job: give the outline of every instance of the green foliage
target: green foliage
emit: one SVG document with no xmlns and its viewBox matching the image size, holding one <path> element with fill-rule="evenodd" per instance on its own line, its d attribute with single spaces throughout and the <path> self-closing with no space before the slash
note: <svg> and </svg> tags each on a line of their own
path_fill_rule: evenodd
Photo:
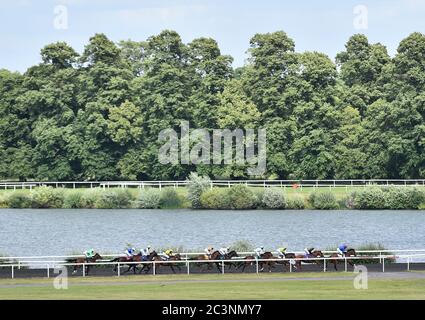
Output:
<svg viewBox="0 0 425 320">
<path fill-rule="evenodd" d="M 33 208 L 62 208 L 64 200 L 63 190 L 59 189 L 55 189 L 51 187 L 43 186 L 32 190 L 30 194 L 31 196 L 31 204 Z"/>
<path fill-rule="evenodd" d="M 200 196 L 200 201 L 202 208 L 209 209 L 214 209 L 221 210 L 228 209 L 230 206 L 228 195 L 226 189 L 218 188 L 213 188 L 202 193 L 201 198 Z"/>
<path fill-rule="evenodd" d="M 350 197 L 349 202 L 351 207 L 357 209 L 391 209 L 395 210 L 402 209 L 418 209 L 425 201 L 425 192 L 419 188 L 409 187 L 373 187 L 371 188 L 366 188 L 353 193 Z"/>
<path fill-rule="evenodd" d="M 211 184 L 211 180 L 207 177 L 203 176 L 200 176 L 196 173 L 191 173 L 188 180 L 187 186 L 188 196 L 188 200 L 190 201 L 192 208 L 196 209 L 201 207 L 201 196 L 203 192 L 209 188 L 210 188 Z"/>
<path fill-rule="evenodd" d="M 306 208 L 305 200 L 304 197 L 297 195 L 295 195 L 288 199 L 286 208 L 289 209 L 298 210 L 302 210 Z"/>
<path fill-rule="evenodd" d="M 228 208 L 234 210 L 238 210 L 249 209 L 254 208 L 256 202 L 256 198 L 253 192 L 249 188 L 244 185 L 235 185 L 228 189 L 226 193 L 226 196 L 228 204 Z"/>
<path fill-rule="evenodd" d="M 113 189 L 100 192 L 93 206 L 97 209 L 117 209 L 128 208 L 130 205 L 132 200 L 132 196 L 130 192 L 126 189 Z"/>
<path fill-rule="evenodd" d="M 87 204 L 89 208 L 93 207 L 84 201 L 84 197 L 83 193 L 78 191 L 73 191 L 75 192 L 66 192 L 63 204 L 63 208 L 68 209 L 73 209 L 84 208 Z"/>
<path fill-rule="evenodd" d="M 309 196 L 309 202 L 314 209 L 325 210 L 329 210 L 338 209 L 339 207 L 337 200 L 333 192 L 327 191 L 317 191 L 312 193 Z"/>
<path fill-rule="evenodd" d="M 142 209 L 159 209 L 161 205 L 161 193 L 160 191 L 156 189 L 151 188 L 142 191 L 138 200 L 138 207 Z"/>
<path fill-rule="evenodd" d="M 262 200 L 262 204 L 265 208 L 270 209 L 283 209 L 286 207 L 286 203 L 282 190 L 279 188 L 266 188 Z"/>
<path fill-rule="evenodd" d="M 357 34 L 349 38 L 343 51 L 337 54 L 336 63 L 321 52 L 295 52 L 295 41 L 282 31 L 254 35 L 250 40 L 246 65 L 236 70 L 232 68 L 232 57 L 222 54 L 215 39 L 200 37 L 185 45 L 177 31 L 166 30 L 143 41 L 121 41 L 118 46 L 104 34 L 94 34 L 80 55 L 64 41 L 48 44 L 41 51 L 41 63 L 31 67 L 22 74 L 0 69 L 0 179 L 45 180 L 185 180 L 194 169 L 202 176 L 218 178 L 247 178 L 246 166 L 234 165 L 197 166 L 180 164 L 166 165 L 158 163 L 159 142 L 158 133 L 165 129 L 178 129 L 181 120 L 190 120 L 190 128 L 267 128 L 267 171 L 263 176 L 284 179 L 412 179 L 425 178 L 425 112 L 425 34 L 414 32 L 401 41 L 394 57 L 390 57 L 385 46 L 379 43 L 370 43 L 365 35 Z M 193 208 L 200 208 L 200 195 L 208 188 L 208 179 L 191 177 L 189 200 Z M 402 203 L 402 195 L 396 194 Z"/>
<path fill-rule="evenodd" d="M 160 200 L 160 204 L 161 208 L 167 209 L 180 208 L 182 207 L 183 202 L 176 190 L 173 188 L 164 188 L 166 189 L 162 190 Z"/>
<path fill-rule="evenodd" d="M 31 208 L 32 206 L 32 201 L 31 196 L 25 193 L 15 191 L 8 195 L 4 200 L 4 207 L 13 208 Z"/>
<path fill-rule="evenodd" d="M 253 251 L 255 247 L 254 246 L 250 241 L 246 240 L 239 240 L 229 245 L 231 251 L 232 250 L 233 250 L 237 252 L 251 252 Z"/>
</svg>

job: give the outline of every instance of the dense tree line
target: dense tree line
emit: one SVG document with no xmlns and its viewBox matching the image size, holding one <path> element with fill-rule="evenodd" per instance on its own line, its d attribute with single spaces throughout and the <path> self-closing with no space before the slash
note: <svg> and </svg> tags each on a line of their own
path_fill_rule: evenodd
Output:
<svg viewBox="0 0 425 320">
<path fill-rule="evenodd" d="M 345 179 L 368 178 L 425 178 L 425 34 L 414 33 L 402 40 L 394 57 L 390 57 L 384 45 L 370 43 L 364 35 L 354 35 L 347 42 L 345 51 L 338 54 L 335 61 L 320 52 L 295 52 L 295 42 L 283 31 L 256 35 L 250 40 L 249 57 L 245 67 L 232 69 L 232 57 L 222 54 L 215 40 L 201 37 L 185 45 L 176 32 L 167 30 L 142 42 L 122 41 L 116 44 L 102 34 L 93 35 L 81 55 L 63 41 L 48 45 L 41 50 L 41 63 L 30 68 L 22 74 L 0 69 L 0 179 L 70 180 L 151 179 L 184 179 L 192 170 L 217 178 L 245 178 L 246 169 L 236 166 L 219 166 L 161 165 L 158 161 L 158 133 L 164 128 L 179 128 L 181 120 L 189 120 L 192 128 L 267 128 L 267 178 L 316 179 L 334 178 Z"/>
</svg>

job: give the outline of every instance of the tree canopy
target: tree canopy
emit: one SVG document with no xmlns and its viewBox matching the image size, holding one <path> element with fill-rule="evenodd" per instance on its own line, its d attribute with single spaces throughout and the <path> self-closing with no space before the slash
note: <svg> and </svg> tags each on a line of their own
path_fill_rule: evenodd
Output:
<svg viewBox="0 0 425 320">
<path fill-rule="evenodd" d="M 41 62 L 22 73 L 0 70 L 0 178 L 26 180 L 100 180 L 183 179 L 194 171 L 216 178 L 247 178 L 247 171 L 237 165 L 163 165 L 158 161 L 159 133 L 168 128 L 178 130 L 182 120 L 189 121 L 191 128 L 224 129 L 267 128 L 267 172 L 260 178 L 312 179 L 425 178 L 425 35 L 416 31 L 401 41 L 394 57 L 388 55 L 385 45 L 370 43 L 365 35 L 357 34 L 348 39 L 344 51 L 337 54 L 334 60 L 320 52 L 295 52 L 295 41 L 282 31 L 254 35 L 249 43 L 247 63 L 237 70 L 232 67 L 233 58 L 222 54 L 217 42 L 210 38 L 199 38 L 185 44 L 176 31 L 166 30 L 143 41 L 128 40 L 115 43 L 103 34 L 94 34 L 80 55 L 64 41 L 50 44 L 41 49 Z"/>
</svg>

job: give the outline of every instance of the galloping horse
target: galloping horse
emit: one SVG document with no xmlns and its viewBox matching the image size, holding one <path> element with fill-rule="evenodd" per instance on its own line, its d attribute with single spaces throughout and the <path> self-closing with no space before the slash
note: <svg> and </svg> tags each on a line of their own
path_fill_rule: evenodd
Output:
<svg viewBox="0 0 425 320">
<path fill-rule="evenodd" d="M 275 262 L 273 261 L 262 261 L 258 262 L 258 264 L 261 269 L 258 271 L 262 272 L 264 269 L 264 265 L 267 265 L 268 267 L 269 272 L 271 272 L 271 270 L 274 266 Z M 266 252 L 260 256 L 259 260 L 275 259 L 273 258 L 275 258 L 271 252 Z M 243 266 L 242 271 L 243 273 L 247 266 L 251 266 L 255 264 L 255 262 L 253 261 L 246 261 L 248 262 L 243 262 L 239 265 L 239 269 L 242 265 Z M 247 256 L 243 259 L 248 260 L 257 260 L 257 257 L 253 256 Z"/>
<path fill-rule="evenodd" d="M 316 260 L 313 258 L 318 258 L 316 257 L 323 258 L 324 257 L 323 253 L 319 250 L 314 250 L 311 254 L 311 256 L 307 257 L 304 255 L 295 255 L 295 259 L 303 259 L 301 260 L 296 260 L 296 268 L 300 270 L 301 272 L 301 264 L 304 263 L 308 263 L 306 264 L 312 263 L 316 263 L 314 264 L 320 265 L 320 260 Z"/>
<path fill-rule="evenodd" d="M 167 261 L 171 261 L 175 262 L 182 261 L 181 255 L 180 254 L 176 254 L 172 256 L 167 260 L 162 259 L 159 255 L 157 255 L 150 261 L 158 261 L 158 263 L 155 263 L 156 271 L 158 271 L 159 267 L 162 266 L 170 267 L 174 274 L 176 273 L 174 267 L 177 267 L 179 271 L 181 271 L 181 267 L 176 263 L 161 263 L 159 262 Z M 146 271 L 149 272 L 152 266 L 150 265 L 152 264 L 147 264 L 149 265 L 145 265 L 142 269 L 142 271 L 144 267 L 147 266 L 148 270 Z"/>
<path fill-rule="evenodd" d="M 137 265 L 136 264 L 132 264 L 132 262 L 135 262 L 140 261 L 141 257 L 141 256 L 140 252 L 139 254 L 135 255 L 130 258 L 126 257 L 119 257 L 115 258 L 109 262 L 117 262 L 125 264 L 128 263 L 128 269 L 122 273 L 124 273 L 124 274 L 129 272 L 132 268 L 134 274 L 136 273 L 136 269 Z M 116 272 L 117 272 L 118 265 L 114 265 L 113 271 Z"/>
<path fill-rule="evenodd" d="M 205 254 L 197 256 L 191 259 L 191 260 L 200 261 L 204 261 L 206 262 L 202 262 L 196 263 L 197 266 L 201 268 L 205 265 L 207 265 L 207 270 L 210 270 L 211 268 L 211 263 L 207 261 L 212 260 L 220 260 L 221 255 L 218 250 L 216 251 L 215 251 L 208 257 L 209 256 Z M 220 263 L 216 262 L 215 262 L 218 272 L 221 272 L 220 267 Z"/>
<path fill-rule="evenodd" d="M 296 257 L 295 253 L 286 253 L 285 252 L 283 260 L 284 258 L 285 260 L 277 261 L 276 264 L 282 264 L 285 271 L 285 266 L 289 270 L 291 262 L 292 264 L 295 262 L 286 260 L 286 259 L 295 259 Z M 296 266 L 293 267 L 296 269 Z"/>
<path fill-rule="evenodd" d="M 333 254 L 329 257 L 332 258 L 336 258 L 328 261 L 334 265 L 334 268 L 337 272 L 337 264 L 344 261 L 344 260 L 339 259 L 337 258 L 342 258 L 336 253 Z M 345 257 L 356 257 L 356 253 L 355 249 L 348 249 L 346 253 L 345 252 Z M 354 262 L 350 259 L 347 259 L 347 261 L 351 266 L 355 266 Z"/>
<path fill-rule="evenodd" d="M 94 263 L 98 260 L 102 260 L 103 258 L 99 255 L 101 254 L 96 253 L 93 257 L 89 258 L 85 258 L 85 257 L 69 260 L 69 263 L 81 264 L 86 263 Z M 90 265 L 86 265 L 85 268 L 85 274 L 88 275 Z M 77 272 L 77 270 L 78 266 L 76 264 L 73 269 L 73 274 Z"/>
</svg>

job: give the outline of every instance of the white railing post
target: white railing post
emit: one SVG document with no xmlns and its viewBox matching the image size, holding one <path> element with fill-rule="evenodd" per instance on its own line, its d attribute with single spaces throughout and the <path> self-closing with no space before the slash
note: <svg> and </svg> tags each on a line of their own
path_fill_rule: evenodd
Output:
<svg viewBox="0 0 425 320">
<path fill-rule="evenodd" d="M 86 270 L 85 269 L 85 264 L 84 262 L 82 266 L 83 268 L 83 277 L 85 277 Z"/>
<path fill-rule="evenodd" d="M 292 264 L 290 259 L 289 261 L 289 268 L 290 274 L 292 271 Z"/>
<path fill-rule="evenodd" d="M 407 259 L 407 270 L 410 271 L 410 256 L 408 256 Z"/>
<path fill-rule="evenodd" d="M 225 267 L 224 260 L 222 260 L 222 274 L 226 273 L 225 272 Z"/>
<path fill-rule="evenodd" d="M 153 263 L 153 275 L 156 275 L 156 264 L 154 260 Z"/>
<path fill-rule="evenodd" d="M 345 272 L 349 271 L 347 269 L 347 259 L 345 256 L 344 258 L 345 262 L 344 260 L 345 264 Z"/>
<path fill-rule="evenodd" d="M 117 274 L 119 278 L 120 276 L 120 264 L 118 261 L 117 268 L 118 273 Z"/>
<path fill-rule="evenodd" d="M 187 267 L 187 274 L 190 275 L 190 263 L 187 259 L 186 261 Z"/>
<path fill-rule="evenodd" d="M 258 275 L 259 271 L 259 266 L 258 259 L 256 259 L 256 272 Z"/>
<path fill-rule="evenodd" d="M 13 280 L 14 277 L 14 267 L 12 264 L 11 271 L 11 276 Z"/>
<path fill-rule="evenodd" d="M 382 271 L 385 272 L 385 259 L 383 256 L 382 261 Z"/>
<path fill-rule="evenodd" d="M 324 267 L 323 266 L 323 271 L 326 272 L 326 259 L 323 259 Z"/>
<path fill-rule="evenodd" d="M 50 275 L 49 264 L 47 264 L 47 278 L 50 278 Z"/>
</svg>

